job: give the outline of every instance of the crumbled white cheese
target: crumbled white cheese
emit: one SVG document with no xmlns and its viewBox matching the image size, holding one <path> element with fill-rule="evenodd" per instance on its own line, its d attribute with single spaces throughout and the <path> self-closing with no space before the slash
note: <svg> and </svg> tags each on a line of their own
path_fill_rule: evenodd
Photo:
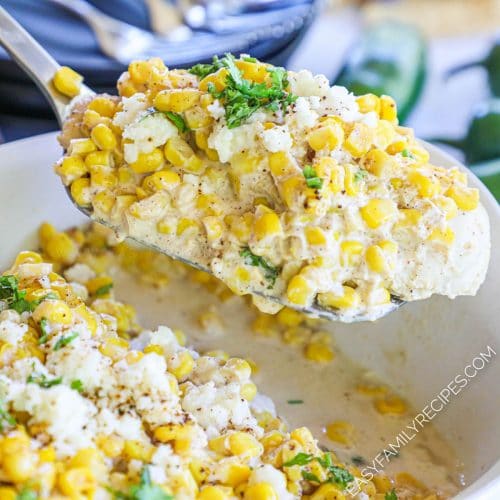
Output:
<svg viewBox="0 0 500 500">
<path fill-rule="evenodd" d="M 268 483 L 273 487 L 277 495 L 280 500 L 292 500 L 295 498 L 293 494 L 288 491 L 286 487 L 287 482 L 286 477 L 283 473 L 269 464 L 265 464 L 254 469 L 250 475 L 248 483 L 251 485 L 262 483 Z"/>
<path fill-rule="evenodd" d="M 122 97 L 122 110 L 116 113 L 113 119 L 113 124 L 121 128 L 124 128 L 135 121 L 143 112 L 148 107 L 148 103 L 146 95 L 142 93 L 136 93 L 130 97 Z"/>
<path fill-rule="evenodd" d="M 267 130 L 264 130 L 261 134 L 262 139 L 263 143 L 267 150 L 274 153 L 276 152 L 289 150 L 292 146 L 293 142 L 292 138 L 286 126 L 277 126 Z"/>
<path fill-rule="evenodd" d="M 67 280 L 71 282 L 76 282 L 82 284 L 86 283 L 92 279 L 95 278 L 96 274 L 88 265 L 81 263 L 77 263 L 65 270 L 64 276 Z"/>
<path fill-rule="evenodd" d="M 10 320 L 5 320 L 0 323 L 0 340 L 8 343 L 14 346 L 22 339 L 23 335 L 27 332 L 28 328 L 28 324 L 19 324 Z"/>
<path fill-rule="evenodd" d="M 135 163 L 140 153 L 151 153 L 156 147 L 164 145 L 171 137 L 178 135 L 178 130 L 173 123 L 160 113 L 154 113 L 144 117 L 126 126 L 123 131 L 122 135 L 125 140 L 124 147 L 124 154 L 125 160 L 129 163 Z"/>
</svg>

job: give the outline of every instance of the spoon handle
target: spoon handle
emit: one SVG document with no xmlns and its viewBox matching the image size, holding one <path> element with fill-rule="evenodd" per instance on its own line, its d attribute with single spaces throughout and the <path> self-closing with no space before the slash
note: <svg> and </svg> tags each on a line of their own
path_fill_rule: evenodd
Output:
<svg viewBox="0 0 500 500">
<path fill-rule="evenodd" d="M 39 88 L 52 107 L 58 121 L 61 126 L 70 100 L 58 92 L 52 84 L 52 78 L 60 66 L 38 43 L 4 8 L 0 6 L 0 44 L 12 58 L 34 82 Z"/>
</svg>

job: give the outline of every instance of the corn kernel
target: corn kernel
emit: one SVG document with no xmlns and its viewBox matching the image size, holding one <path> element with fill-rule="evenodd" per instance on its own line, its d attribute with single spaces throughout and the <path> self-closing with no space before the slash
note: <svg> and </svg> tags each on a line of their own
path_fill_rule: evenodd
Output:
<svg viewBox="0 0 500 500">
<path fill-rule="evenodd" d="M 393 201 L 386 199 L 371 199 L 364 207 L 360 208 L 361 215 L 368 227 L 374 229 L 390 221 L 397 213 L 397 207 Z"/>
<path fill-rule="evenodd" d="M 197 500 L 228 500 L 232 497 L 226 489 L 219 486 L 215 486 L 209 485 L 204 487 L 196 497 Z"/>
<path fill-rule="evenodd" d="M 398 226 L 407 227 L 412 227 L 417 226 L 423 214 L 417 209 L 400 209 L 399 212 L 400 216 L 400 220 L 398 222 Z"/>
<path fill-rule="evenodd" d="M 353 265 L 359 260 L 359 256 L 362 254 L 364 246 L 361 242 L 354 240 L 346 240 L 340 243 L 341 257 L 341 261 L 343 265 Z"/>
<path fill-rule="evenodd" d="M 222 91 L 226 85 L 227 76 L 229 75 L 229 71 L 225 68 L 221 68 L 216 72 L 208 75 L 199 82 L 199 89 L 204 92 L 208 91 L 209 84 L 212 84 L 218 92 Z"/>
<path fill-rule="evenodd" d="M 110 98 L 102 96 L 97 96 L 89 103 L 87 108 L 97 112 L 102 116 L 110 118 L 114 116 L 116 109 L 116 103 Z"/>
<path fill-rule="evenodd" d="M 282 228 L 280 220 L 278 215 L 272 211 L 269 213 L 265 213 L 256 219 L 254 226 L 254 232 L 257 239 L 260 240 L 270 237 L 278 235 L 282 233 Z"/>
<path fill-rule="evenodd" d="M 112 435 L 102 436 L 98 438 L 97 443 L 99 447 L 106 456 L 110 458 L 114 458 L 118 457 L 121 453 L 123 449 L 124 445 L 124 439 L 118 436 Z"/>
<path fill-rule="evenodd" d="M 46 243 L 44 249 L 50 259 L 57 263 L 66 264 L 70 264 L 74 262 L 78 254 L 78 248 L 75 242 L 64 232 L 54 234 Z"/>
<path fill-rule="evenodd" d="M 4 486 L 0 486 L 0 498 L 2 498 L 2 500 L 15 500 L 19 498 L 17 490 L 13 487 Z"/>
<path fill-rule="evenodd" d="M 324 363 L 332 361 L 334 357 L 334 353 L 330 346 L 322 342 L 311 342 L 306 346 L 305 353 L 305 357 L 310 360 L 315 362 Z"/>
<path fill-rule="evenodd" d="M 367 93 L 369 94 L 362 95 L 357 98 L 356 101 L 359 107 L 359 111 L 362 113 L 366 113 L 374 111 L 378 114 L 380 109 L 380 101 L 379 97 L 371 93 Z"/>
<path fill-rule="evenodd" d="M 396 124 L 398 123 L 397 112 L 397 108 L 396 103 L 392 97 L 383 94 L 380 98 L 380 110 L 379 114 L 380 118 L 388 121 L 392 123 Z"/>
<path fill-rule="evenodd" d="M 314 291 L 307 280 L 302 275 L 295 275 L 289 282 L 287 288 L 287 298 L 290 303 L 304 306 L 310 304 L 314 296 Z"/>
<path fill-rule="evenodd" d="M 276 492 L 272 486 L 268 483 L 262 482 L 250 486 L 245 490 L 244 497 L 245 500 L 279 500 Z"/>
<path fill-rule="evenodd" d="M 297 326 L 304 320 L 304 316 L 299 312 L 289 308 L 284 307 L 276 316 L 278 323 L 285 326 L 292 327 Z"/>
<path fill-rule="evenodd" d="M 41 320 L 45 318 L 51 322 L 63 325 L 70 325 L 73 320 L 73 313 L 66 303 L 60 300 L 45 300 L 37 306 L 33 314 L 33 318 L 36 323 L 40 323 Z"/>
<path fill-rule="evenodd" d="M 224 483 L 234 488 L 241 484 L 246 482 L 251 474 L 251 470 L 249 466 L 245 464 L 235 463 L 228 466 L 225 472 L 225 476 Z"/>
<path fill-rule="evenodd" d="M 62 493 L 71 497 L 77 497 L 83 495 L 91 495 L 96 487 L 96 480 L 91 471 L 91 470 L 85 467 L 79 467 L 70 469 L 60 474 L 58 478 L 58 486 Z"/>
<path fill-rule="evenodd" d="M 374 401 L 374 405 L 377 411 L 382 414 L 387 414 L 400 415 L 404 414 L 407 410 L 407 405 L 402 399 L 397 396 L 393 395 L 389 395 L 382 399 L 378 399 Z"/>
<path fill-rule="evenodd" d="M 255 397 L 257 394 L 257 389 L 256 385 L 252 382 L 246 382 L 242 387 L 240 393 L 242 397 L 248 401 L 252 401 Z"/>
<path fill-rule="evenodd" d="M 352 130 L 344 142 L 344 148 L 355 158 L 360 158 L 369 151 L 373 141 L 373 133 L 372 129 L 362 122 L 357 122 L 354 126 Z"/>
<path fill-rule="evenodd" d="M 247 457 L 255 457 L 260 455 L 263 451 L 263 447 L 257 440 L 257 439 L 250 434 L 243 432 L 235 432 L 230 434 L 228 438 L 228 443 L 229 451 L 234 455 L 244 455 Z"/>
<path fill-rule="evenodd" d="M 450 187 L 445 194 L 445 195 L 454 200 L 459 209 L 466 211 L 473 210 L 478 207 L 479 201 L 479 193 L 478 189 L 474 188 L 470 188 L 458 186 L 455 185 Z"/>
<path fill-rule="evenodd" d="M 88 154 L 85 158 L 85 164 L 89 169 L 95 166 L 103 166 L 114 167 L 114 162 L 113 157 L 110 151 L 95 151 Z"/>
<path fill-rule="evenodd" d="M 441 196 L 433 200 L 434 204 L 440 208 L 445 214 L 447 220 L 454 218 L 458 213 L 458 207 L 455 201 L 451 198 L 445 196 Z"/>
<path fill-rule="evenodd" d="M 268 69 L 268 65 L 258 62 L 254 62 L 242 60 L 235 60 L 235 64 L 242 73 L 244 78 L 252 81 L 257 83 L 261 83 L 265 81 L 269 75 Z"/>
<path fill-rule="evenodd" d="M 350 446 L 354 443 L 355 431 L 354 427 L 351 423 L 344 421 L 334 421 L 327 425 L 325 431 L 326 435 L 330 440 L 343 445 Z"/>
<path fill-rule="evenodd" d="M 445 227 L 444 229 L 436 228 L 432 231 L 428 237 L 428 240 L 432 241 L 436 241 L 444 243 L 446 245 L 451 245 L 455 238 L 455 234 L 450 227 Z"/>
<path fill-rule="evenodd" d="M 140 460 L 144 462 L 149 462 L 154 452 L 154 447 L 144 445 L 142 442 L 134 440 L 127 440 L 124 444 L 123 455 L 130 460 L 131 459 Z"/>
<path fill-rule="evenodd" d="M 363 168 L 370 172 L 379 177 L 390 175 L 391 172 L 395 171 L 397 164 L 394 158 L 387 154 L 386 152 L 379 149 L 372 149 L 365 154 L 362 158 L 362 162 Z"/>
<path fill-rule="evenodd" d="M 317 227 L 305 227 L 305 233 L 307 242 L 311 245 L 324 245 L 327 241 L 326 236 L 324 232 L 321 228 Z"/>
<path fill-rule="evenodd" d="M 29 450 L 24 450 L 17 453 L 9 453 L 4 456 L 2 465 L 4 473 L 8 481 L 11 481 L 15 483 L 27 481 L 29 479 L 35 474 L 37 461 L 37 455 L 33 452 Z"/>
<path fill-rule="evenodd" d="M 99 123 L 92 129 L 91 134 L 91 138 L 100 150 L 111 150 L 115 149 L 117 145 L 117 141 L 116 137 L 111 129 L 106 125 L 102 123 Z"/>
<path fill-rule="evenodd" d="M 196 105 L 199 101 L 201 93 L 199 90 L 191 88 L 186 88 L 182 89 L 171 89 L 162 91 L 157 94 L 154 99 L 154 107 L 160 111 L 169 112 L 169 111 L 179 113 L 183 112 Z"/>
<path fill-rule="evenodd" d="M 322 306 L 335 308 L 338 309 L 343 309 L 354 308 L 358 306 L 360 302 L 360 298 L 359 295 L 354 288 L 344 285 L 342 294 L 337 294 L 333 292 L 329 292 L 318 294 L 318 301 Z"/>
<path fill-rule="evenodd" d="M 87 167 L 84 162 L 80 156 L 66 156 L 56 167 L 56 171 L 62 178 L 65 185 L 69 185 L 75 180 L 85 175 L 88 171 Z"/>
<path fill-rule="evenodd" d="M 365 256 L 366 262 L 369 269 L 374 272 L 379 273 L 383 272 L 386 266 L 385 258 L 382 250 L 378 245 L 373 245 L 368 247 L 366 251 Z"/>
<path fill-rule="evenodd" d="M 164 162 L 164 156 L 162 151 L 160 148 L 156 148 L 149 153 L 139 153 L 138 157 L 136 161 L 130 164 L 132 170 L 137 173 L 146 173 L 153 172 L 157 170 L 163 166 Z"/>
<path fill-rule="evenodd" d="M 194 369 L 194 361 L 192 355 L 187 351 L 183 351 L 178 353 L 176 359 L 170 362 L 168 366 L 168 371 L 174 375 L 179 381 L 184 378 Z"/>
<path fill-rule="evenodd" d="M 61 66 L 56 72 L 53 78 L 53 83 L 56 89 L 61 93 L 68 97 L 72 98 L 77 96 L 80 92 L 81 85 L 83 81 L 83 77 L 72 69 L 66 66 Z"/>
<path fill-rule="evenodd" d="M 90 177 L 91 187 L 94 187 L 110 189 L 116 186 L 118 182 L 118 179 L 114 172 L 110 167 L 104 166 L 92 166 L 91 169 L 91 173 Z"/>
<path fill-rule="evenodd" d="M 108 214 L 110 213 L 114 205 L 116 200 L 116 196 L 109 191 L 105 190 L 96 194 L 92 200 L 92 205 L 95 211 L 99 213 L 103 213 Z"/>
<path fill-rule="evenodd" d="M 439 194 L 440 189 L 440 185 L 438 181 L 431 178 L 417 171 L 413 171 L 408 174 L 408 179 L 411 183 L 417 187 L 418 192 L 421 197 L 433 197 Z"/>
<path fill-rule="evenodd" d="M 327 125 L 319 127 L 308 134 L 307 139 L 310 147 L 316 151 L 319 151 L 324 149 L 333 150 L 344 141 L 344 132 L 341 124 L 336 121 L 330 121 Z"/>
</svg>

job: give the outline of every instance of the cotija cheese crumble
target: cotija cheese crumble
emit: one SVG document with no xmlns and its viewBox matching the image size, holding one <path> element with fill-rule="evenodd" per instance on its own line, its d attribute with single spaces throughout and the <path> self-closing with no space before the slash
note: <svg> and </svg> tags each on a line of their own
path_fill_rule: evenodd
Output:
<svg viewBox="0 0 500 500">
<path fill-rule="evenodd" d="M 280 305 L 264 298 L 269 295 L 292 307 L 303 308 L 313 304 L 336 311 L 344 322 L 357 317 L 374 320 L 393 308 L 390 297 L 410 301 L 441 294 L 451 297 L 474 294 L 484 279 L 489 259 L 489 222 L 477 189 L 468 187 L 466 174 L 456 168 L 445 168 L 431 164 L 428 151 L 414 138 L 412 130 L 398 125 L 396 106 L 392 97 L 369 95 L 356 97 L 342 87 L 331 87 L 324 76 L 313 76 L 309 71 L 291 72 L 244 55 L 237 59 L 230 55 L 186 70 L 169 70 L 160 59 L 133 62 L 118 81 L 119 97 L 104 95 L 77 100 L 59 139 L 67 152 L 55 168 L 77 204 L 91 211 L 94 218 L 114 226 L 122 236 L 127 235 L 208 269 L 238 294 L 257 293 L 256 302 L 266 312 L 279 311 Z"/>
</svg>

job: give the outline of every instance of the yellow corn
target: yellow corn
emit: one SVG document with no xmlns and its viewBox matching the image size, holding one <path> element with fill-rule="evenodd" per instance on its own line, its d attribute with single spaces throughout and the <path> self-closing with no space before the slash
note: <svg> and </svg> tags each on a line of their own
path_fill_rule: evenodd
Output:
<svg viewBox="0 0 500 500">
<path fill-rule="evenodd" d="M 18 491 L 13 487 L 4 486 L 0 486 L 0 497 L 4 500 L 15 500 L 19 498 L 18 493 Z"/>
<path fill-rule="evenodd" d="M 327 436 L 330 440 L 343 445 L 350 446 L 354 443 L 355 431 L 354 427 L 351 423 L 344 421 L 339 420 L 329 423 L 326 427 L 325 432 Z"/>
<path fill-rule="evenodd" d="M 455 234 L 450 227 L 445 227 L 444 229 L 436 228 L 432 231 L 428 237 L 428 240 L 441 242 L 447 245 L 451 245 L 455 238 Z"/>
<path fill-rule="evenodd" d="M 165 189 L 166 190 L 173 188 L 180 184 L 181 180 L 179 175 L 172 170 L 161 170 L 150 175 L 145 178 L 142 184 L 143 188 L 148 190 L 154 192 Z"/>
<path fill-rule="evenodd" d="M 71 264 L 76 258 L 78 254 L 78 248 L 75 242 L 65 233 L 57 233 L 50 238 L 45 245 L 44 249 L 50 259 L 56 262 L 64 264 Z"/>
<path fill-rule="evenodd" d="M 244 496 L 244 500 L 278 500 L 277 494 L 273 487 L 268 483 L 262 482 L 249 486 L 245 491 Z"/>
<path fill-rule="evenodd" d="M 420 196 L 426 198 L 435 196 L 439 194 L 440 190 L 440 185 L 438 181 L 427 176 L 417 171 L 413 171 L 408 174 L 408 179 L 410 183 L 414 185 L 417 189 Z"/>
<path fill-rule="evenodd" d="M 393 201 L 386 199 L 371 199 L 365 206 L 360 209 L 361 215 L 368 227 L 374 229 L 388 222 L 396 216 L 397 208 Z"/>
<path fill-rule="evenodd" d="M 374 272 L 379 273 L 383 272 L 386 266 L 386 261 L 382 249 L 377 245 L 373 245 L 368 247 L 366 251 L 365 256 L 366 262 L 369 269 Z"/>
<path fill-rule="evenodd" d="M 242 73 L 244 78 L 253 81 L 257 83 L 261 83 L 265 81 L 269 75 L 268 66 L 262 63 L 258 62 L 254 62 L 242 60 L 236 60 L 235 64 Z"/>
<path fill-rule="evenodd" d="M 288 207 L 289 208 L 293 208 L 296 204 L 299 199 L 301 193 L 305 190 L 306 186 L 304 178 L 299 176 L 288 177 L 282 184 L 281 187 L 281 194 L 283 199 Z"/>
<path fill-rule="evenodd" d="M 183 351 L 177 354 L 175 361 L 169 363 L 168 367 L 168 371 L 174 375 L 178 381 L 186 377 L 193 369 L 194 365 L 194 361 L 192 355 L 187 351 Z"/>
<path fill-rule="evenodd" d="M 67 185 L 79 178 L 85 175 L 88 171 L 87 167 L 84 162 L 80 156 L 75 155 L 73 156 L 68 156 L 64 157 L 60 163 L 56 166 L 56 170 L 58 174 L 62 177 L 64 183 Z"/>
<path fill-rule="evenodd" d="M 395 171 L 397 164 L 393 157 L 392 157 L 384 151 L 377 149 L 372 149 L 365 154 L 362 158 L 362 162 L 363 168 L 370 172 L 379 177 L 390 175 L 391 172 Z"/>
<path fill-rule="evenodd" d="M 28 449 L 24 449 L 16 453 L 9 453 L 4 456 L 2 465 L 4 473 L 8 481 L 11 481 L 15 483 L 26 481 L 34 475 L 36 469 L 37 459 L 37 454 Z"/>
<path fill-rule="evenodd" d="M 458 186 L 455 185 L 450 187 L 445 194 L 450 198 L 454 200 L 459 209 L 466 211 L 474 210 L 478 206 L 479 202 L 479 193 L 478 189 L 474 188 L 470 188 Z"/>
<path fill-rule="evenodd" d="M 80 467 L 76 468 L 73 468 L 66 471 L 59 475 L 58 480 L 58 486 L 63 494 L 74 498 L 85 495 L 92 495 L 96 487 L 96 480 L 89 468 L 85 467 Z"/>
<path fill-rule="evenodd" d="M 386 414 L 401 415 L 405 413 L 407 409 L 407 405 L 402 399 L 397 396 L 393 395 L 389 395 L 382 399 L 378 399 L 374 401 L 374 405 L 377 411 L 382 414 Z"/>
<path fill-rule="evenodd" d="M 120 455 L 122 451 L 124 446 L 124 442 L 123 438 L 113 435 L 109 435 L 107 436 L 100 436 L 97 441 L 98 446 L 107 457 L 111 458 L 115 458 Z"/>
<path fill-rule="evenodd" d="M 124 444 L 123 455 L 130 460 L 131 459 L 140 460 L 144 462 L 149 462 L 154 452 L 154 446 L 146 445 L 139 441 L 133 440 L 127 440 Z"/>
<path fill-rule="evenodd" d="M 196 497 L 197 500 L 229 500 L 231 497 L 230 491 L 226 488 L 219 486 L 215 486 L 209 485 L 204 487 Z"/>
<path fill-rule="evenodd" d="M 344 141 L 344 130 L 339 122 L 331 120 L 327 125 L 319 127 L 308 134 L 307 139 L 310 147 L 316 151 L 319 151 L 324 149 L 333 150 Z"/>
<path fill-rule="evenodd" d="M 85 158 L 85 162 L 86 166 L 90 169 L 94 166 L 106 166 L 113 167 L 114 165 L 113 157 L 110 151 L 95 151 L 88 154 Z"/>
<path fill-rule="evenodd" d="M 257 389 L 256 385 L 252 382 L 248 382 L 242 386 L 240 393 L 242 397 L 248 401 L 252 401 L 255 397 L 257 394 Z"/>
<path fill-rule="evenodd" d="M 412 227 L 417 226 L 423 214 L 417 209 L 400 209 L 399 212 L 400 216 L 400 220 L 398 222 L 398 226 L 407 227 Z"/>
<path fill-rule="evenodd" d="M 199 90 L 191 88 L 187 88 L 183 89 L 171 89 L 162 91 L 157 94 L 154 99 L 154 107 L 160 111 L 167 112 L 169 111 L 179 113 L 183 112 L 196 105 L 199 101 L 201 94 Z"/>
<path fill-rule="evenodd" d="M 372 129 L 362 122 L 357 122 L 354 126 L 352 130 L 344 142 L 344 148 L 355 158 L 361 158 L 370 148 L 373 141 L 373 133 Z"/>
<path fill-rule="evenodd" d="M 199 227 L 198 222 L 197 220 L 186 218 L 181 218 L 178 223 L 177 228 L 177 235 L 179 236 L 183 235 L 186 231 L 197 231 Z"/>
<path fill-rule="evenodd" d="M 239 463 L 229 464 L 225 472 L 224 483 L 234 488 L 247 481 L 251 473 L 251 469 L 248 465 Z"/>
<path fill-rule="evenodd" d="M 395 102 L 393 98 L 383 94 L 380 98 L 380 112 L 379 114 L 380 118 L 388 121 L 392 123 L 397 124 L 398 120 L 397 117 L 397 107 Z"/>
<path fill-rule="evenodd" d="M 367 94 L 357 97 L 356 101 L 359 107 L 359 111 L 362 113 L 366 113 L 374 111 L 374 112 L 379 113 L 380 109 L 380 101 L 379 97 L 373 94 L 369 93 Z"/>
<path fill-rule="evenodd" d="M 117 145 L 117 141 L 116 137 L 111 129 L 106 125 L 102 123 L 99 123 L 92 129 L 91 134 L 91 138 L 100 150 L 113 150 Z"/>
<path fill-rule="evenodd" d="M 289 308 L 285 307 L 278 313 L 276 317 L 278 322 L 282 325 L 290 327 L 298 326 L 304 319 L 304 316 L 299 312 Z"/>
<path fill-rule="evenodd" d="M 392 124 L 386 120 L 379 120 L 374 131 L 373 143 L 375 147 L 381 150 L 386 150 L 389 146 L 394 141 L 396 134 L 393 124 Z"/>
<path fill-rule="evenodd" d="M 304 277 L 300 275 L 295 275 L 289 282 L 287 288 L 287 298 L 290 303 L 300 305 L 308 305 L 312 300 L 314 296 L 314 291 L 308 282 Z"/>
<path fill-rule="evenodd" d="M 458 207 L 454 199 L 444 196 L 440 196 L 432 201 L 445 213 L 447 221 L 453 218 L 458 214 Z"/>
<path fill-rule="evenodd" d="M 282 233 L 282 228 L 280 220 L 278 216 L 275 212 L 271 211 L 272 212 L 265 213 L 256 219 L 254 226 L 255 237 L 259 240 L 278 235 Z"/>
<path fill-rule="evenodd" d="M 234 455 L 244 455 L 247 457 L 252 457 L 259 456 L 263 450 L 263 446 L 259 443 L 255 437 L 248 433 L 244 432 L 235 432 L 230 434 L 228 438 L 228 443 L 229 451 Z"/>
<path fill-rule="evenodd" d="M 310 497 L 310 500 L 345 500 L 345 496 L 335 485 L 330 483 L 326 483 L 321 485 Z"/>
<path fill-rule="evenodd" d="M 163 166 L 164 162 L 164 156 L 162 150 L 159 148 L 154 148 L 152 152 L 148 153 L 140 153 L 136 161 L 130 164 L 132 170 L 137 173 L 146 173 L 153 172 L 157 170 Z"/>
<path fill-rule="evenodd" d="M 98 113 L 102 116 L 108 117 L 110 118 L 114 116 L 116 109 L 117 104 L 110 98 L 103 96 L 97 96 L 89 103 L 87 109 L 90 109 Z"/>
<path fill-rule="evenodd" d="M 359 257 L 363 251 L 364 246 L 361 242 L 354 240 L 346 240 L 340 243 L 341 257 L 343 265 L 354 265 L 359 259 Z"/>
<path fill-rule="evenodd" d="M 311 342 L 306 346 L 305 353 L 305 357 L 310 360 L 315 362 L 324 363 L 332 361 L 334 357 L 334 353 L 330 346 L 322 342 Z"/>
<path fill-rule="evenodd" d="M 331 292 L 329 292 L 318 294 L 318 301 L 321 305 L 334 308 L 341 309 L 345 309 L 357 307 L 360 303 L 360 299 L 359 295 L 354 288 L 344 285 L 342 294 L 338 294 Z"/>
<path fill-rule="evenodd" d="M 92 200 L 92 204 L 95 211 L 103 213 L 108 214 L 110 213 L 114 205 L 116 198 L 110 191 L 104 190 L 95 195 Z"/>
<path fill-rule="evenodd" d="M 201 159 L 197 157 L 189 144 L 180 137 L 175 136 L 169 139 L 164 149 L 164 153 L 167 160 L 175 166 L 192 173 L 200 173 L 203 167 L 203 163 Z"/>
<path fill-rule="evenodd" d="M 225 68 L 221 68 L 216 72 L 208 75 L 200 81 L 199 85 L 199 89 L 204 92 L 207 92 L 209 84 L 213 84 L 215 88 L 219 92 L 225 88 L 226 84 L 227 77 L 230 72 Z"/>
<path fill-rule="evenodd" d="M 92 166 L 91 169 L 90 182 L 92 187 L 97 187 L 110 189 L 116 186 L 118 182 L 118 179 L 114 172 L 110 167 L 104 166 Z"/>
<path fill-rule="evenodd" d="M 80 92 L 81 85 L 83 81 L 83 77 L 79 74 L 70 68 L 66 66 L 61 66 L 56 72 L 53 78 L 53 82 L 56 89 L 61 93 L 68 97 L 72 98 L 78 95 Z"/>
</svg>

